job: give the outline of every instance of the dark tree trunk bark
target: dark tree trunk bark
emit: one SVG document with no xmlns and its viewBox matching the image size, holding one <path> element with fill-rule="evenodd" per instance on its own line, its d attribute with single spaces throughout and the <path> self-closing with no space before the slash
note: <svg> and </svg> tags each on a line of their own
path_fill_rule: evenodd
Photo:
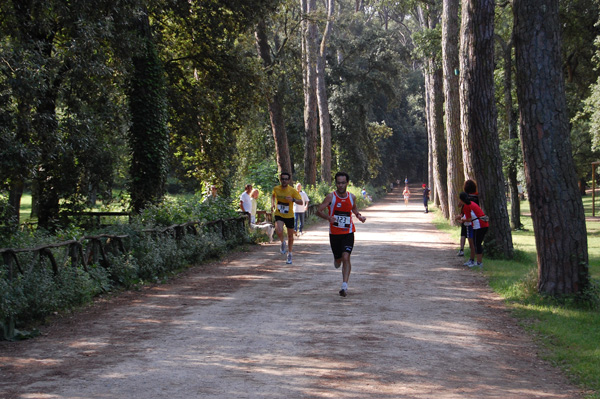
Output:
<svg viewBox="0 0 600 399">
<path fill-rule="evenodd" d="M 460 120 L 459 77 L 455 72 L 459 69 L 458 40 L 459 27 L 458 18 L 459 0 L 444 0 L 443 5 L 442 28 L 442 51 L 444 79 L 447 155 L 447 180 L 449 219 L 451 224 L 456 225 L 460 224 L 451 216 L 459 209 L 458 195 L 462 190 L 464 179 L 464 171 L 462 155 Z"/>
<path fill-rule="evenodd" d="M 430 105 L 431 99 L 429 87 L 431 83 L 430 82 L 431 77 L 426 71 L 424 74 L 425 98 L 425 110 L 427 133 L 428 148 L 427 163 L 427 176 L 424 182 L 430 189 L 430 199 L 435 199 L 435 185 L 431 183 L 434 181 L 433 176 L 433 150 L 432 143 L 433 141 L 432 136 L 431 109 Z"/>
<path fill-rule="evenodd" d="M 313 19 L 316 12 L 316 0 L 302 0 L 303 16 L 303 71 L 304 93 L 305 104 L 304 107 L 305 139 L 304 167 L 305 179 L 305 184 L 313 185 L 316 184 L 317 167 L 317 149 L 318 127 L 317 100 L 317 27 Z"/>
<path fill-rule="evenodd" d="M 431 145 L 432 149 L 432 168 L 433 180 L 435 188 L 435 203 L 440 209 L 444 217 L 448 220 L 449 216 L 447 190 L 447 157 L 446 138 L 444 132 L 444 124 L 443 105 L 444 101 L 443 92 L 443 71 L 432 58 L 429 62 L 430 74 L 429 81 L 431 116 L 431 135 L 432 141 Z"/>
<path fill-rule="evenodd" d="M 327 11 L 327 21 L 321 42 L 317 62 L 317 93 L 319 117 L 319 125 L 321 136 L 321 181 L 328 183 L 332 180 L 331 165 L 332 160 L 331 133 L 331 126 L 326 87 L 325 76 L 326 53 L 327 49 L 327 41 L 333 28 L 333 17 L 335 2 L 334 0 L 328 0 Z"/>
<path fill-rule="evenodd" d="M 478 186 L 482 208 L 490 218 L 491 223 L 485 241 L 486 254 L 511 258 L 513 254 L 513 247 L 504 188 L 504 180 L 496 119 L 497 115 L 494 94 L 494 0 L 462 0 L 462 6 L 460 61 L 460 92 L 462 108 L 461 126 L 463 133 L 463 150 L 466 175 L 470 178 L 475 177 Z"/>
<path fill-rule="evenodd" d="M 37 125 L 38 133 L 42 141 L 40 152 L 40 158 L 42 162 L 38 169 L 36 176 L 37 185 L 38 211 L 38 226 L 45 229 L 52 230 L 56 228 L 59 212 L 59 195 L 57 189 L 60 186 L 59 177 L 55 176 L 59 166 L 51 160 L 56 159 L 57 144 L 56 143 L 56 135 L 58 126 L 56 118 L 55 101 L 55 93 L 46 93 L 38 109 L 38 114 L 35 119 L 39 122 Z"/>
<path fill-rule="evenodd" d="M 61 176 L 58 167 L 59 152 L 57 135 L 58 125 L 56 114 L 56 104 L 61 77 L 59 72 L 57 76 L 47 77 L 40 84 L 40 92 L 36 94 L 38 104 L 33 115 L 32 121 L 35 138 L 33 140 L 39 142 L 39 161 L 33 179 L 33 186 L 36 190 L 34 194 L 37 201 L 36 215 L 38 219 L 38 226 L 48 229 L 53 229 L 59 213 L 59 192 Z M 13 0 L 13 5 L 16 15 L 20 40 L 24 43 L 36 43 L 37 50 L 48 60 L 52 59 L 53 51 L 53 45 L 56 27 L 39 24 L 32 24 L 32 3 Z M 28 107 L 20 104 L 20 110 Z M 20 134 L 24 131 L 19 126 Z"/>
<path fill-rule="evenodd" d="M 6 215 L 10 220 L 10 226 L 16 230 L 18 228 L 20 221 L 20 210 L 21 200 L 24 188 L 24 183 L 22 180 L 18 180 L 11 183 L 9 190 L 9 195 L 8 204 L 10 207 L 10 212 Z"/>
<path fill-rule="evenodd" d="M 584 211 L 578 187 L 570 140 L 569 123 L 566 104 L 565 85 L 561 61 L 559 7 L 559 0 L 514 0 L 514 26 L 517 92 L 520 111 L 520 128 L 527 186 L 536 242 L 538 269 L 538 288 L 540 292 L 554 295 L 576 293 L 586 288 L 589 283 L 587 237 Z"/>
<path fill-rule="evenodd" d="M 268 108 L 275 146 L 276 158 L 279 173 L 284 172 L 292 173 L 291 161 L 283 111 L 282 106 L 282 90 L 278 87 L 269 94 L 267 99 L 268 103 Z M 266 33 L 266 29 L 264 21 L 260 21 L 257 26 L 255 37 L 258 54 L 261 58 L 265 67 L 270 67 L 272 63 L 268 41 Z"/>
<path fill-rule="evenodd" d="M 447 154 L 443 112 L 444 106 L 443 83 L 443 69 L 441 63 L 437 60 L 435 55 L 430 55 L 426 61 L 425 70 L 426 98 L 429 136 L 430 142 L 430 187 L 433 201 L 440 209 L 445 218 L 449 217 L 447 189 Z M 440 11 L 434 5 L 428 5 L 423 16 L 423 27 L 429 29 L 435 29 L 440 20 Z"/>
<path fill-rule="evenodd" d="M 132 122 L 128 133 L 129 145 L 131 150 L 130 181 L 131 204 L 134 212 L 138 213 L 148 205 L 160 203 L 164 197 L 166 180 L 168 168 L 169 142 L 167 103 L 163 67 L 152 37 L 149 18 L 147 10 L 143 10 L 138 21 L 138 33 L 144 44 L 143 51 L 140 55 L 133 57 L 132 62 L 134 70 L 130 83 L 129 104 Z"/>
<path fill-rule="evenodd" d="M 512 86 L 512 54 L 513 42 L 511 38 L 508 43 L 501 43 L 503 49 L 504 65 L 504 73 L 503 77 L 504 83 L 504 93 L 505 107 L 506 123 L 508 130 L 508 135 L 510 142 L 510 155 L 507 174 L 509 192 L 511 203 L 511 214 L 510 221 L 512 230 L 516 230 L 522 227 L 520 220 L 520 201 L 518 189 L 517 172 L 518 154 L 519 148 L 516 120 L 513 109 Z"/>
</svg>

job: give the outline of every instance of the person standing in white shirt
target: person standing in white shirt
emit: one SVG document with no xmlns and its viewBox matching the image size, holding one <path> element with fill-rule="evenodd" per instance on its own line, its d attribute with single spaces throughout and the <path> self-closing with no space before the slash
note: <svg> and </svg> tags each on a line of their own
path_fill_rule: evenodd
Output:
<svg viewBox="0 0 600 399">
<path fill-rule="evenodd" d="M 245 187 L 245 191 L 241 194 L 240 199 L 240 205 L 241 211 L 247 214 L 248 215 L 250 215 L 252 207 L 252 203 L 250 195 L 250 193 L 252 190 L 252 185 L 250 184 L 246 184 Z"/>
<path fill-rule="evenodd" d="M 302 204 L 300 205 L 294 203 L 293 208 L 295 216 L 294 233 L 295 231 L 296 236 L 303 234 L 303 230 L 305 217 L 305 212 L 307 208 L 310 201 L 308 196 L 305 191 L 302 190 L 302 185 L 297 182 L 296 189 L 302 198 Z"/>
</svg>

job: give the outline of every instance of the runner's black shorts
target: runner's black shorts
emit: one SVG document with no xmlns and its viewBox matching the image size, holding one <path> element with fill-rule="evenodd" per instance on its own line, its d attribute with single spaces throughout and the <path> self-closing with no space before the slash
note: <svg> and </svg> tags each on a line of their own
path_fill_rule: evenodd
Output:
<svg viewBox="0 0 600 399">
<path fill-rule="evenodd" d="M 464 225 L 466 224 L 461 224 L 461 237 L 472 238 L 474 237 L 472 225 L 466 226 Z"/>
<path fill-rule="evenodd" d="M 275 216 L 275 221 L 283 221 L 285 226 L 289 229 L 293 229 L 294 227 L 294 217 L 288 218 L 284 218 L 278 215 Z"/>
<path fill-rule="evenodd" d="M 330 234 L 330 243 L 333 254 L 335 259 L 341 259 L 344 252 L 352 253 L 354 242 L 354 232 L 349 234 Z"/>
</svg>

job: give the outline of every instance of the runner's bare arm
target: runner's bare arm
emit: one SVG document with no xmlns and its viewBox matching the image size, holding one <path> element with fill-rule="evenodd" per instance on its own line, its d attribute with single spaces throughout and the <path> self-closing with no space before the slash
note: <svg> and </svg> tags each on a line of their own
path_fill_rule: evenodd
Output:
<svg viewBox="0 0 600 399">
<path fill-rule="evenodd" d="M 322 218 L 331 222 L 336 221 L 331 219 L 334 219 L 328 215 L 324 214 L 323 211 L 331 204 L 332 198 L 332 193 L 329 193 L 325 198 L 321 204 L 319 206 L 316 212 L 317 216 L 321 217 Z"/>
<path fill-rule="evenodd" d="M 357 219 L 361 221 L 363 224 L 366 220 L 366 218 L 361 215 L 357 207 L 356 201 L 356 197 L 351 193 L 350 194 L 353 198 L 353 202 L 354 204 L 352 210 L 352 212 L 356 215 Z"/>
</svg>

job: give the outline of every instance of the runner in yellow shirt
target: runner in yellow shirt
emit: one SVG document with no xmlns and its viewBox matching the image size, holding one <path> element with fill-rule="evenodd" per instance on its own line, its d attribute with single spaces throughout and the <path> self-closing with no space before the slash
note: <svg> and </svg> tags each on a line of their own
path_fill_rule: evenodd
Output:
<svg viewBox="0 0 600 399">
<path fill-rule="evenodd" d="M 275 211 L 275 222 L 276 232 L 281 242 L 281 253 L 286 255 L 286 243 L 283 231 L 283 226 L 287 226 L 288 244 L 287 257 L 286 264 L 292 264 L 292 255 L 294 235 L 294 222 L 293 203 L 302 204 L 303 202 L 302 198 L 296 189 L 289 185 L 291 179 L 291 175 L 285 171 L 280 174 L 280 180 L 281 184 L 273 188 L 271 207 L 271 212 Z"/>
</svg>

